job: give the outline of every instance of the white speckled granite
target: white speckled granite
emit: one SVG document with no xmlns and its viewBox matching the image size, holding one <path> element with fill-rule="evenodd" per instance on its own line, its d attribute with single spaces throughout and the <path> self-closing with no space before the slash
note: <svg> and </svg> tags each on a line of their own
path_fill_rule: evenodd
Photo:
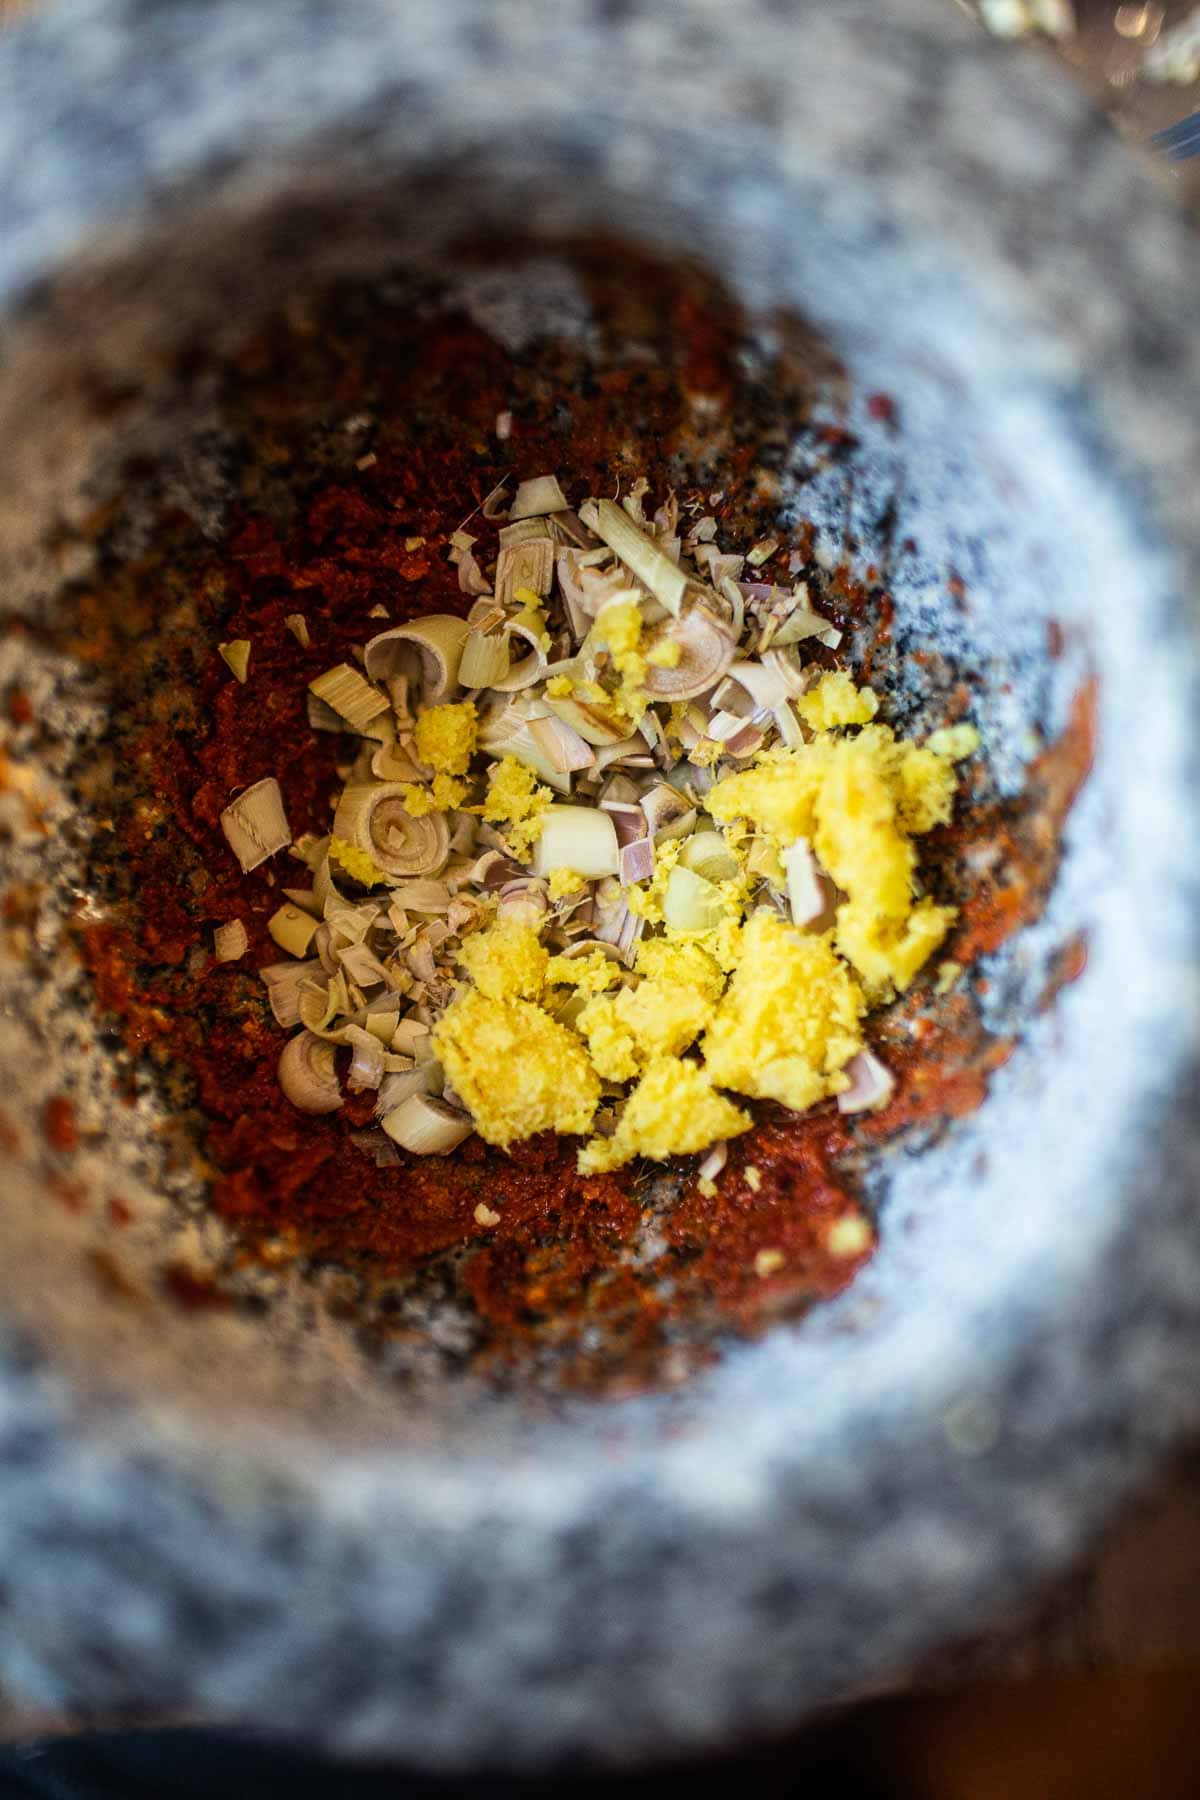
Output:
<svg viewBox="0 0 1200 1800">
<path fill-rule="evenodd" d="M 1084 103 L 987 41 L 939 0 L 536 4 L 181 5 L 94 0 L 57 8 L 0 44 L 0 298 L 12 314 L 0 384 L 0 552 L 9 599 L 33 613 L 51 602 L 36 494 L 49 466 L 67 489 L 83 454 L 35 406 L 48 337 L 89 339 L 116 365 L 177 304 L 213 319 L 268 292 L 303 236 L 273 227 L 277 194 L 303 190 L 326 262 L 364 260 L 360 223 L 371 214 L 406 254 L 472 214 L 561 229 L 604 221 L 727 268 L 751 303 L 790 302 L 828 333 L 864 391 L 886 386 L 902 403 L 903 454 L 872 450 L 862 476 L 901 494 L 918 551 L 894 581 L 904 631 L 962 635 L 994 723 L 1055 722 L 1084 660 L 1100 671 L 1102 744 L 1049 919 L 997 974 L 1025 992 L 1048 945 L 1086 927 L 1089 971 L 1031 1031 L 977 1121 L 891 1170 L 882 1255 L 844 1301 L 737 1351 L 680 1394 L 599 1407 L 433 1389 L 401 1414 L 309 1313 L 277 1341 L 246 1320 L 95 1315 L 64 1279 L 74 1226 L 41 1201 L 32 1119 L 63 1066 L 82 1067 L 62 1010 L 6 970 L 0 1076 L 28 1153 L 5 1165 L 0 1294 L 13 1322 L 0 1368 L 0 1679 L 41 1704 L 185 1711 L 309 1734 L 350 1753 L 399 1753 L 437 1765 L 532 1765 L 573 1751 L 620 1759 L 784 1725 L 965 1629 L 1062 1561 L 1200 1407 L 1200 1232 L 1196 1078 L 1198 523 L 1193 497 L 1200 433 L 1200 257 L 1189 227 Z M 147 1128 L 134 1115 L 88 1157 L 136 1179 Z M 936 600 L 951 563 L 966 572 L 972 608 L 955 624 Z M 1039 650 L 1052 613 L 1074 646 L 1055 673 Z M 297 1366 L 294 1411 L 256 1426 Z M 832 529 L 845 516 L 817 484 L 804 501 Z M 139 277 L 123 291 L 103 261 L 128 256 Z"/>
</svg>

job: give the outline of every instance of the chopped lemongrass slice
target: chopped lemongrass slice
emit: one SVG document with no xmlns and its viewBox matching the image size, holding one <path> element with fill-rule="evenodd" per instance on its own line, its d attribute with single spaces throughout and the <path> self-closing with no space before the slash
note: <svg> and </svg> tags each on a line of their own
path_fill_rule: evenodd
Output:
<svg viewBox="0 0 1200 1800">
<path fill-rule="evenodd" d="M 378 1038 L 360 1026 L 349 1024 L 344 1029 L 343 1040 L 352 1049 L 352 1062 L 347 1074 L 347 1083 L 352 1092 L 361 1092 L 368 1089 L 376 1090 L 380 1087 L 384 1074 L 384 1046 Z"/>
<path fill-rule="evenodd" d="M 822 875 L 808 839 L 800 837 L 782 851 L 781 860 L 787 883 L 791 921 L 798 927 L 806 926 L 820 919 L 830 907 L 831 890 Z"/>
<path fill-rule="evenodd" d="M 506 633 L 500 632 L 489 634 L 472 629 L 464 642 L 458 677 L 462 685 L 468 688 L 489 688 L 508 674 L 510 666 L 509 640 Z"/>
<path fill-rule="evenodd" d="M 388 686 L 400 711 L 397 694 L 402 684 L 419 688 L 422 701 L 428 705 L 440 704 L 458 683 L 459 662 L 463 643 L 469 629 L 467 621 L 453 614 L 429 614 L 408 624 L 393 627 L 371 639 L 364 648 L 365 666 L 369 677 Z"/>
<path fill-rule="evenodd" d="M 560 772 L 569 773 L 593 767 L 596 760 L 595 753 L 584 738 L 561 718 L 549 717 L 531 720 L 527 729 L 554 768 Z"/>
<path fill-rule="evenodd" d="M 239 960 L 245 953 L 248 947 L 248 936 L 243 920 L 236 919 L 214 928 L 214 952 L 216 959 L 223 962 Z"/>
<path fill-rule="evenodd" d="M 449 856 L 449 828 L 444 815 L 435 811 L 415 818 L 407 811 L 405 785 L 394 783 L 350 783 L 342 793 L 334 817 L 335 836 L 363 851 L 386 877 L 395 879 L 438 874 Z"/>
<path fill-rule="evenodd" d="M 526 518 L 543 516 L 569 509 L 569 503 L 554 475 L 543 475 L 522 481 L 518 487 L 509 511 L 509 518 L 514 521 Z"/>
<path fill-rule="evenodd" d="M 509 607 L 519 598 L 518 589 L 528 589 L 540 599 L 549 595 L 553 583 L 554 563 L 554 543 L 548 535 L 539 535 L 502 548 L 497 561 L 494 585 L 495 598 L 503 607 Z"/>
<path fill-rule="evenodd" d="M 690 931 L 709 931 L 719 926 L 726 915 L 725 903 L 717 886 L 689 869 L 678 865 L 670 871 L 663 897 L 663 916 L 666 924 L 671 930 Z"/>
<path fill-rule="evenodd" d="M 282 888 L 283 895 L 302 911 L 309 913 L 315 918 L 320 919 L 322 915 L 322 906 L 313 891 L 295 888 Z"/>
<path fill-rule="evenodd" d="M 616 875 L 619 867 L 618 843 L 611 817 L 601 810 L 590 807 L 551 805 L 542 816 L 542 829 L 534 849 L 533 874 L 546 878 L 555 868 L 568 868 L 589 879 Z"/>
<path fill-rule="evenodd" d="M 384 1131 L 404 1148 L 417 1155 L 445 1155 L 459 1146 L 475 1129 L 469 1116 L 434 1096 L 418 1092 L 412 1094 L 398 1106 L 382 1116 L 380 1122 Z"/>
<path fill-rule="evenodd" d="M 410 1016 L 401 1019 L 392 1037 L 391 1049 L 410 1055 L 418 1064 L 434 1060 L 432 1045 L 432 1033 L 428 1025 Z"/>
<path fill-rule="evenodd" d="M 246 789 L 221 812 L 220 821 L 223 832 L 244 873 L 249 873 L 290 844 L 292 839 L 278 782 L 269 776 Z"/>
<path fill-rule="evenodd" d="M 887 1067 L 868 1049 L 856 1054 L 845 1066 L 844 1072 L 849 1078 L 851 1085 L 837 1096 L 838 1109 L 843 1115 L 876 1110 L 887 1104 L 895 1088 L 895 1078 Z"/>
<path fill-rule="evenodd" d="M 580 515 L 665 608 L 674 616 L 679 615 L 689 584 L 689 577 L 629 516 L 621 506 L 607 499 L 601 499 L 592 504 L 586 503 Z"/>
<path fill-rule="evenodd" d="M 720 833 L 714 830 L 704 830 L 687 837 L 683 843 L 679 857 L 679 864 L 713 882 L 736 879 L 740 866 L 737 858 Z"/>
<path fill-rule="evenodd" d="M 336 1074 L 334 1046 L 305 1029 L 286 1043 L 279 1059 L 278 1074 L 279 1084 L 287 1099 L 302 1112 L 322 1114 L 338 1110 L 344 1102 Z"/>
<path fill-rule="evenodd" d="M 397 1108 L 412 1095 L 419 1093 L 434 1094 L 439 1091 L 442 1081 L 440 1065 L 431 1060 L 413 1068 L 387 1071 L 380 1085 L 375 1108 L 375 1115 L 378 1120 Z"/>
<path fill-rule="evenodd" d="M 348 664 L 342 663 L 324 672 L 308 684 L 309 690 L 356 730 L 360 731 L 389 709 L 388 698 Z"/>
<path fill-rule="evenodd" d="M 322 974 L 321 963 L 315 958 L 301 963 L 291 962 L 268 965 L 259 969 L 258 973 L 267 988 L 268 1003 L 278 1024 L 287 1029 L 300 1022 L 300 997 L 304 983 L 310 983 Z"/>
<path fill-rule="evenodd" d="M 247 639 L 239 639 L 218 644 L 218 652 L 238 681 L 243 685 L 246 681 L 251 651 L 251 641 Z"/>
<path fill-rule="evenodd" d="M 768 561 L 775 553 L 779 547 L 778 540 L 774 538 L 768 538 L 757 541 L 746 554 L 746 561 L 753 567 L 760 567 Z"/>
<path fill-rule="evenodd" d="M 285 616 L 284 622 L 286 626 L 303 648 L 308 648 L 310 644 L 310 635 L 306 617 L 301 613 L 292 613 Z"/>
<path fill-rule="evenodd" d="M 289 901 L 274 912 L 268 922 L 267 931 L 280 947 L 297 958 L 304 958 L 307 954 L 318 926 L 318 920 Z"/>
</svg>

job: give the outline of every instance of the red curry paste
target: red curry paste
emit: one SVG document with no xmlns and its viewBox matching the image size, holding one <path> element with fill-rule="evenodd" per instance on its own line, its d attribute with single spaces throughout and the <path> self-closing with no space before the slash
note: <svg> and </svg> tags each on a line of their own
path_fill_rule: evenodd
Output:
<svg viewBox="0 0 1200 1800">
<path fill-rule="evenodd" d="M 111 798 L 116 830 L 99 842 L 117 904 L 79 933 L 102 1012 L 119 1017 L 129 1052 L 150 1057 L 183 1100 L 193 1099 L 216 1207 L 236 1224 L 247 1254 L 329 1256 L 393 1275 L 446 1248 L 475 1245 L 462 1279 L 498 1353 L 575 1343 L 570 1379 L 605 1379 L 692 1328 L 753 1325 L 844 1287 L 864 1258 L 829 1255 L 828 1225 L 860 1210 L 847 1169 L 851 1151 L 911 1123 L 958 1116 L 981 1102 L 989 1073 L 1010 1049 L 985 1037 L 967 996 L 948 996 L 933 1023 L 907 1001 L 882 1024 L 885 1053 L 901 1077 L 893 1104 L 855 1129 L 826 1104 L 800 1120 L 765 1106 L 757 1130 L 734 1146 L 715 1198 L 703 1198 L 690 1176 L 659 1221 L 666 1256 L 649 1273 L 633 1255 L 647 1220 L 644 1176 L 578 1177 L 574 1145 L 541 1138 L 502 1156 L 473 1139 L 454 1155 L 379 1168 L 350 1138 L 370 1121 L 373 1095 L 355 1096 L 333 1117 L 300 1116 L 281 1095 L 274 1072 L 283 1040 L 254 970 L 280 956 L 264 928 L 284 885 L 305 885 L 304 869 L 286 857 L 242 877 L 216 823 L 232 792 L 269 774 L 280 779 L 293 832 L 328 830 L 342 744 L 306 726 L 305 684 L 384 626 L 427 610 L 465 610 L 445 543 L 505 472 L 559 471 L 573 486 L 609 493 L 640 474 L 715 513 L 732 540 L 753 541 L 773 484 L 762 450 L 805 427 L 811 394 L 789 351 L 756 376 L 745 372 L 737 312 L 701 278 L 646 267 L 643 280 L 613 279 L 604 253 L 581 252 L 577 262 L 602 328 L 599 351 L 546 342 L 512 356 L 460 313 L 401 309 L 357 292 L 292 306 L 221 370 L 222 411 L 240 446 L 239 501 L 225 538 L 214 550 L 184 518 L 163 513 L 157 546 L 137 564 L 123 563 L 80 604 L 75 649 L 103 667 L 123 700 L 118 725 L 130 792 Z M 1010 808 L 973 821 L 970 835 L 995 842 L 995 872 L 968 901 L 952 955 L 968 963 L 1039 911 L 1052 875 L 1058 826 L 1089 762 L 1090 697 L 1082 697 L 1068 737 L 1033 774 L 1045 828 L 1032 841 Z M 891 634 L 891 599 L 839 573 L 822 596 L 835 618 L 872 618 L 880 651 Z M 212 958 L 212 926 L 237 916 L 246 923 L 251 948 L 236 965 Z M 214 645 L 238 637 L 253 645 L 246 685 L 232 680 Z M 312 640 L 303 651 L 283 619 L 303 612 Z M 942 833 L 949 867 L 968 828 Z M 481 1199 L 501 1218 L 492 1228 L 474 1220 Z M 513 413 L 511 438 L 495 438 L 498 412 Z M 582 1351 L 584 1326 L 598 1327 L 600 1351 Z M 792 539 L 811 558 L 811 531 Z"/>
</svg>

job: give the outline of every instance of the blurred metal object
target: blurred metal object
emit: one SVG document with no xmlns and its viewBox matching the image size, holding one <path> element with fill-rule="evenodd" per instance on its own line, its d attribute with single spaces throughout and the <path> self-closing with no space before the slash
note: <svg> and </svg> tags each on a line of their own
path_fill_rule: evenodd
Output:
<svg viewBox="0 0 1200 1800">
<path fill-rule="evenodd" d="M 1159 149 L 1173 162 L 1186 161 L 1200 153 L 1200 111 L 1195 111 L 1173 125 L 1155 133 L 1151 141 Z"/>
</svg>

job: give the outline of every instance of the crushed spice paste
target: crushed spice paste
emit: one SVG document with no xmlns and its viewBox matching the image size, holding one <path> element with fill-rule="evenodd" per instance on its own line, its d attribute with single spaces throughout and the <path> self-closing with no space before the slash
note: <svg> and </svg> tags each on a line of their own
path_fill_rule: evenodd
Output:
<svg viewBox="0 0 1200 1800">
<path fill-rule="evenodd" d="M 606 245 L 573 252 L 598 325 L 589 349 L 547 340 L 511 354 L 459 311 L 343 287 L 286 308 L 214 371 L 242 495 L 215 547 L 183 515 L 162 512 L 153 545 L 135 562 L 113 558 L 79 603 L 72 644 L 124 697 L 115 717 L 124 782 L 106 800 L 116 828 L 97 840 L 96 866 L 109 917 L 79 926 L 101 1010 L 119 1020 L 129 1055 L 150 1061 L 176 1107 L 193 1121 L 218 1210 L 236 1225 L 244 1256 L 332 1258 L 385 1282 L 465 1244 L 459 1279 L 480 1320 L 479 1364 L 553 1358 L 564 1381 L 610 1389 L 659 1378 L 681 1346 L 701 1358 L 720 1327 L 749 1330 L 845 1287 L 875 1245 L 853 1173 L 865 1147 L 917 1122 L 927 1126 L 977 1106 L 1006 1045 L 989 1038 L 961 987 L 933 1001 L 902 994 L 871 1033 L 896 1085 L 878 1111 L 843 1117 L 830 1099 L 797 1116 L 769 1099 L 753 1101 L 753 1125 L 728 1145 L 725 1163 L 667 1198 L 634 1167 L 580 1170 L 576 1146 L 548 1132 L 513 1140 L 506 1154 L 471 1136 L 446 1158 L 379 1146 L 372 1091 L 349 1094 L 335 1114 L 299 1115 L 277 1083 L 281 1037 L 257 970 L 281 958 L 268 924 L 305 873 L 285 858 L 243 874 L 222 840 L 220 818 L 235 793 L 278 780 L 292 837 L 325 835 L 349 768 L 345 738 L 309 728 L 307 688 L 339 664 L 354 669 L 367 617 L 382 631 L 432 612 L 465 614 L 470 603 L 447 551 L 453 534 L 504 477 L 558 467 L 597 496 L 641 477 L 712 514 L 722 542 L 761 543 L 770 482 L 762 446 L 813 429 L 833 457 L 843 449 L 808 418 L 813 394 L 787 341 L 776 362 L 754 365 L 736 309 L 705 277 L 649 265 L 615 279 Z M 1053 875 L 1058 827 L 1090 760 L 1090 713 L 1084 696 L 1067 738 L 1035 767 L 1030 802 L 929 825 L 927 885 L 952 930 L 940 954 L 965 966 L 1039 911 Z M 891 632 L 890 596 L 816 563 L 810 530 L 788 533 L 787 564 L 835 628 L 873 620 L 881 646 Z M 457 782 L 464 734 L 452 720 L 428 759 L 439 778 Z M 234 919 L 245 925 L 245 953 L 225 962 L 212 953 L 212 931 Z M 963 851 L 986 843 L 992 862 L 977 892 L 963 876 Z M 249 643 L 243 681 L 216 648 Z M 816 672 L 835 670 L 836 652 L 818 641 L 810 650 Z M 600 1029 L 605 993 L 583 995 Z M 520 821 L 516 791 L 498 823 Z"/>
</svg>

